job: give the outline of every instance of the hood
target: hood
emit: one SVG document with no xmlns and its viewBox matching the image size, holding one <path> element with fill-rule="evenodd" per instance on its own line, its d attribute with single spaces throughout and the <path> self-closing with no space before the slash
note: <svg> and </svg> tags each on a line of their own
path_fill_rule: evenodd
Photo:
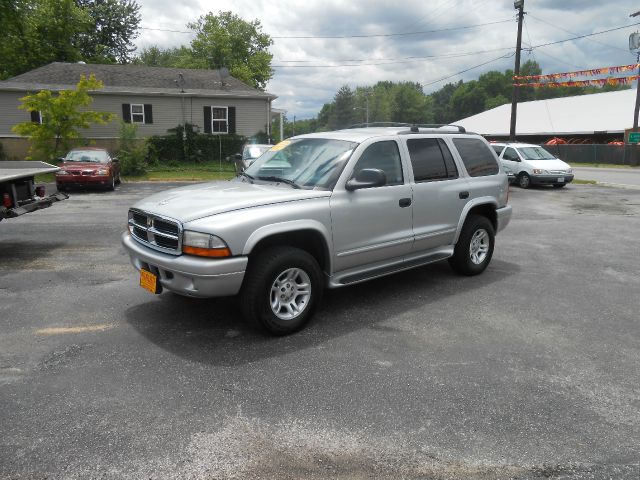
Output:
<svg viewBox="0 0 640 480">
<path fill-rule="evenodd" d="M 172 218 L 182 222 L 186 222 L 217 214 L 246 208 L 278 203 L 325 197 L 331 196 L 331 192 L 315 190 L 294 189 L 287 185 L 254 184 L 238 181 L 218 181 L 206 183 L 190 185 L 165 191 L 148 197 L 137 203 L 133 207 L 147 212 Z"/>
<path fill-rule="evenodd" d="M 525 162 L 533 168 L 537 169 L 550 170 L 566 170 L 572 167 L 560 159 L 554 159 L 552 160 L 525 160 Z"/>
</svg>

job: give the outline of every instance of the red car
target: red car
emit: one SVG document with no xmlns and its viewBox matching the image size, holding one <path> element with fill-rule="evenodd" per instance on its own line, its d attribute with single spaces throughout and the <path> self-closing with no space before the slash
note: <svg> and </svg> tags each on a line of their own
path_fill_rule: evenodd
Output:
<svg viewBox="0 0 640 480">
<path fill-rule="evenodd" d="M 66 156 L 59 159 L 62 163 L 59 165 L 60 169 L 56 174 L 56 184 L 59 191 L 63 191 L 70 187 L 86 187 L 93 186 L 102 187 L 110 190 L 114 190 L 116 185 L 120 183 L 120 165 L 118 159 L 111 156 L 107 150 L 101 148 L 89 147 L 75 148 L 68 152 Z"/>
</svg>

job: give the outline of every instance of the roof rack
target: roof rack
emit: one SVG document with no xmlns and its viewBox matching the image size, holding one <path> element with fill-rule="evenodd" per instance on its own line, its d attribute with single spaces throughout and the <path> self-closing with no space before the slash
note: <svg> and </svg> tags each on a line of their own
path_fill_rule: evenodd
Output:
<svg viewBox="0 0 640 480">
<path fill-rule="evenodd" d="M 354 124 L 346 128 L 349 128 L 347 129 L 362 128 L 385 127 L 410 127 L 413 125 L 409 123 L 393 122 L 371 122 L 369 123 L 364 123 Z"/>
<path fill-rule="evenodd" d="M 401 134 L 420 133 L 420 128 L 437 129 L 444 127 L 456 127 L 459 133 L 466 133 L 466 129 L 462 126 L 451 124 L 416 124 L 397 122 L 373 122 L 371 123 L 363 123 L 351 125 L 348 129 L 361 128 L 384 127 L 409 127 L 410 130 L 403 132 L 398 132 Z"/>
</svg>

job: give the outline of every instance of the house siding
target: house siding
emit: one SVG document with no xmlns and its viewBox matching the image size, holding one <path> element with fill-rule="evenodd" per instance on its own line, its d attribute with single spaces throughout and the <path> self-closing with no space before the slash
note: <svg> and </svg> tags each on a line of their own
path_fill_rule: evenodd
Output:
<svg viewBox="0 0 640 480">
<path fill-rule="evenodd" d="M 250 137 L 267 129 L 269 112 L 269 100 L 219 97 L 198 97 L 192 96 L 142 95 L 107 94 L 93 93 L 94 102 L 90 108 L 97 111 L 106 111 L 114 114 L 114 120 L 106 125 L 95 125 L 86 130 L 80 131 L 81 137 L 91 139 L 109 139 L 118 137 L 122 113 L 122 104 L 152 104 L 153 124 L 137 124 L 139 138 L 166 134 L 168 129 L 174 128 L 183 122 L 182 104 L 184 100 L 184 120 L 200 127 L 200 131 L 204 133 L 204 106 L 224 106 L 236 108 L 236 134 Z M 27 92 L 0 91 L 0 139 L 19 137 L 10 130 L 15 124 L 31 120 L 30 113 L 19 109 L 20 100 Z"/>
</svg>

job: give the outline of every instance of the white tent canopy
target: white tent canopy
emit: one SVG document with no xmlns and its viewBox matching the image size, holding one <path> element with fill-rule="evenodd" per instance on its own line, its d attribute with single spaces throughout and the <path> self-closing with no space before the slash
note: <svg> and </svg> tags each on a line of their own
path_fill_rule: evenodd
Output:
<svg viewBox="0 0 640 480">
<path fill-rule="evenodd" d="M 626 90 L 518 103 L 517 115 L 516 136 L 528 135 L 563 135 L 621 133 L 632 127 L 636 92 L 634 88 Z M 511 104 L 506 104 L 453 123 L 462 126 L 469 131 L 488 136 L 508 136 L 510 129 Z"/>
</svg>

